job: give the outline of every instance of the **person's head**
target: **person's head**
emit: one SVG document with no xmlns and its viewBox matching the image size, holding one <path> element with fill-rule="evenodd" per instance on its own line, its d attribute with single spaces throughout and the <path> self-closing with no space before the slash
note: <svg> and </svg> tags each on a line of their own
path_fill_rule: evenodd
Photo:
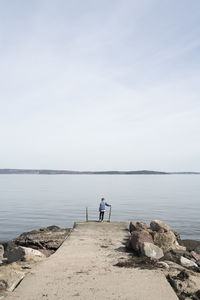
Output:
<svg viewBox="0 0 200 300">
<path fill-rule="evenodd" d="M 101 198 L 101 201 L 104 202 L 104 198 Z"/>
</svg>

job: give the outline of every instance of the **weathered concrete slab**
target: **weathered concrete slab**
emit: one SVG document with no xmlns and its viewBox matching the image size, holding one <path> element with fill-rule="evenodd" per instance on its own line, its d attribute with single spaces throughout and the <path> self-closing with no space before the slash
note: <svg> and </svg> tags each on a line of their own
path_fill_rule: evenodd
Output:
<svg viewBox="0 0 200 300">
<path fill-rule="evenodd" d="M 71 235 L 63 244 L 56 253 L 35 267 L 32 271 L 22 282 L 18 287 L 6 300 L 12 300 L 16 299 L 25 300 L 38 300 L 42 299 L 55 300 L 77 299 L 98 300 L 106 299 L 141 300 L 176 300 L 178 299 L 168 282 L 160 271 L 144 270 L 120 268 L 113 266 L 121 257 L 128 255 L 124 251 L 123 239 L 126 239 L 128 232 L 126 223 L 117 222 L 107 223 L 90 222 L 88 223 L 77 223 Z"/>
</svg>

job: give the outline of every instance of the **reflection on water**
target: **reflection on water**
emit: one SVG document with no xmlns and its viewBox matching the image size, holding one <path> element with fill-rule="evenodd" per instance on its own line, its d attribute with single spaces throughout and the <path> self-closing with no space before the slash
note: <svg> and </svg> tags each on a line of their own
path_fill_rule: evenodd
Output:
<svg viewBox="0 0 200 300">
<path fill-rule="evenodd" d="M 0 175 L 0 240 L 8 240 L 26 231 L 54 224 L 63 227 L 72 227 L 74 222 L 80 220 L 85 220 L 85 208 L 89 207 L 89 219 L 98 219 L 98 207 L 101 196 L 105 197 L 107 202 L 112 204 L 112 221 L 125 221 L 136 220 L 149 222 L 154 219 L 160 219 L 166 222 L 174 229 L 181 233 L 183 238 L 197 239 L 200 240 L 200 220 L 199 216 L 200 208 L 200 176 L 196 175 Z"/>
</svg>

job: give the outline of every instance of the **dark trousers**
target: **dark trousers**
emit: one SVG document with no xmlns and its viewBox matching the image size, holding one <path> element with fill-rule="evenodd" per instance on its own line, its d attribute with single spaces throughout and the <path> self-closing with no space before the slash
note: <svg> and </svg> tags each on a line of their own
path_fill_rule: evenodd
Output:
<svg viewBox="0 0 200 300">
<path fill-rule="evenodd" d="M 100 211 L 99 218 L 100 221 L 103 221 L 104 217 L 104 211 Z"/>
</svg>

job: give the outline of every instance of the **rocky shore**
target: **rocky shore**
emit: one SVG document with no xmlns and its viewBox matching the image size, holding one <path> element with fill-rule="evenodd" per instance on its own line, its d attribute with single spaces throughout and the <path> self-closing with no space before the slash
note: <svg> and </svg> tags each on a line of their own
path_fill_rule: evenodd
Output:
<svg viewBox="0 0 200 300">
<path fill-rule="evenodd" d="M 181 240 L 179 233 L 175 232 L 166 224 L 159 220 L 155 220 L 151 222 L 149 228 L 145 222 L 131 222 L 129 227 L 130 235 L 126 245 L 127 251 L 133 254 L 131 256 L 127 261 L 119 262 L 116 266 L 123 267 L 137 267 L 145 269 L 154 269 L 158 268 L 162 270 L 179 298 L 182 300 L 187 300 L 191 299 L 196 300 L 200 299 L 200 241 L 188 240 Z"/>
<path fill-rule="evenodd" d="M 61 245 L 64 241 L 69 235 L 72 229 L 62 229 L 57 226 L 49 226 L 51 227 L 43 228 L 29 232 L 27 232 L 22 234 L 17 238 L 5 243 L 0 243 L 0 299 L 6 296 L 7 292 L 13 291 L 16 287 L 35 264 L 40 262 L 54 253 Z"/>
<path fill-rule="evenodd" d="M 164 274 L 180 300 L 196 300 L 200 299 L 200 241 L 188 240 L 181 240 L 179 233 L 175 232 L 166 224 L 159 220 L 155 220 L 150 223 L 150 226 L 143 222 L 130 222 L 129 231 L 129 236 L 124 249 L 120 249 L 120 258 L 117 263 L 113 263 L 114 268 L 121 267 L 126 268 L 128 273 L 129 268 L 136 269 L 154 269 Z M 62 229 L 56 226 L 52 226 L 21 234 L 20 236 L 6 243 L 0 243 L 0 299 L 2 299 L 16 288 L 27 274 L 32 272 L 33 267 L 53 254 L 62 244 L 71 233 L 73 229 Z M 107 224 L 99 224 L 95 230 L 95 223 L 91 225 L 91 229 L 96 235 L 96 229 L 101 230 L 99 226 L 104 226 Z M 102 245 L 98 251 L 110 251 L 108 246 Z M 80 237 L 80 243 L 84 243 L 83 237 Z M 74 240 L 74 244 L 79 241 Z M 85 243 L 90 242 L 85 239 Z M 100 238 L 100 244 L 102 239 Z"/>
</svg>

